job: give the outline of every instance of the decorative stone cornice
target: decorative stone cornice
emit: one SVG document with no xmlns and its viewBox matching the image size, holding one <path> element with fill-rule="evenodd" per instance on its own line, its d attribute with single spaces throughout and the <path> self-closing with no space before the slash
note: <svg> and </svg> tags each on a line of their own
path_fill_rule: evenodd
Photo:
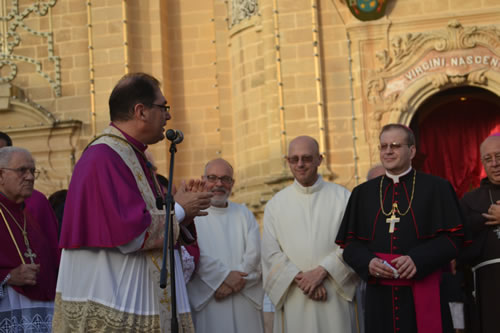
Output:
<svg viewBox="0 0 500 333">
<path fill-rule="evenodd" d="M 382 66 L 379 72 L 389 72 L 397 70 L 399 67 L 407 65 L 408 59 L 412 59 L 426 51 L 431 50 L 435 50 L 441 52 L 463 49 L 468 49 L 473 48 L 479 45 L 496 47 L 500 45 L 500 29 L 495 26 L 485 26 L 481 27 L 477 26 L 468 27 L 464 28 L 457 20 L 449 21 L 446 31 L 439 31 L 428 33 L 409 33 L 405 35 L 395 37 L 390 41 L 391 49 L 381 51 L 376 55 Z"/>
<path fill-rule="evenodd" d="M 389 121 L 401 122 L 410 120 L 411 116 L 418 106 L 429 96 L 439 91 L 450 87 L 467 85 L 474 86 L 500 86 L 497 81 L 500 76 L 500 58 L 498 51 L 500 44 L 500 29 L 496 26 L 479 26 L 463 27 L 458 21 L 452 20 L 445 30 L 422 33 L 411 33 L 394 37 L 391 41 L 389 49 L 385 49 L 377 53 L 377 58 L 380 62 L 380 66 L 368 82 L 366 89 L 366 98 L 374 108 L 373 117 L 376 122 L 380 122 L 385 113 L 390 113 Z"/>
</svg>

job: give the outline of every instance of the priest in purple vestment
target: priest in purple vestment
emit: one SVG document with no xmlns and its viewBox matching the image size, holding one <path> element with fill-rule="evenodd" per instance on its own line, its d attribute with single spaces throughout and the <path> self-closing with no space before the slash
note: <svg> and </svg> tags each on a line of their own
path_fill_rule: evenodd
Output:
<svg viewBox="0 0 500 333">
<path fill-rule="evenodd" d="M 55 332 L 91 331 L 96 332 L 168 332 L 170 328 L 170 286 L 159 290 L 159 270 L 161 266 L 165 216 L 165 210 L 155 204 L 163 194 L 156 178 L 154 167 L 145 154 L 148 145 L 156 143 L 164 138 L 164 127 L 170 118 L 169 107 L 156 79 L 144 73 L 132 73 L 123 77 L 113 89 L 109 101 L 111 123 L 98 138 L 91 142 L 76 165 L 67 196 L 59 246 L 63 248 L 57 289 L 53 328 Z M 209 207 L 212 193 L 193 191 L 182 185 L 174 196 L 176 203 L 175 208 L 174 235 L 179 234 L 179 240 L 186 244 L 193 241 L 193 217 L 207 214 L 201 211 Z M 182 333 L 192 331 L 184 280 L 177 280 L 182 277 L 182 254 L 176 251 L 175 255 L 178 316 Z"/>
<path fill-rule="evenodd" d="M 1 328 L 8 332 L 51 332 L 51 326 L 59 259 L 59 254 L 57 236 L 57 221 L 50 205 L 44 195 L 33 190 L 35 178 L 38 172 L 35 168 L 35 163 L 30 153 L 24 149 L 15 147 L 0 148 L 0 322 Z"/>
</svg>

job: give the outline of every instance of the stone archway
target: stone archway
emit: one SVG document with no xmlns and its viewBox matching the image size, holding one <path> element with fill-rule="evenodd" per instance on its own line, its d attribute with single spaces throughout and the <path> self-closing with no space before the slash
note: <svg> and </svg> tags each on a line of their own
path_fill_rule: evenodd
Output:
<svg viewBox="0 0 500 333">
<path fill-rule="evenodd" d="M 417 147 L 417 155 L 413 161 L 412 165 L 419 170 L 448 179 L 452 184 L 459 197 L 479 185 L 480 179 L 485 176 L 480 158 L 479 146 L 485 138 L 500 129 L 500 97 L 482 88 L 465 86 L 450 89 L 437 93 L 424 102 L 415 112 L 410 125 L 416 135 Z"/>
<path fill-rule="evenodd" d="M 390 48 L 377 53 L 377 57 L 382 65 L 369 81 L 366 90 L 366 98 L 369 102 L 369 108 L 375 123 L 370 130 L 370 137 L 376 139 L 380 126 L 386 123 L 393 122 L 409 125 L 416 112 L 425 101 L 436 93 L 455 87 L 480 87 L 497 95 L 500 95 L 500 30 L 495 26 L 477 26 L 463 27 L 457 20 L 448 23 L 446 30 L 430 32 L 410 34 L 393 38 L 390 43 Z"/>
<path fill-rule="evenodd" d="M 42 173 L 35 183 L 35 187 L 40 191 L 48 195 L 59 189 L 67 188 L 76 159 L 75 154 L 77 142 L 82 125 L 81 121 L 73 120 L 60 121 L 50 112 L 27 98 L 22 90 L 10 84 L 1 84 L 0 89 L 0 131 L 7 133 L 12 139 L 14 145 L 28 149 L 35 159 L 37 167 Z"/>
</svg>

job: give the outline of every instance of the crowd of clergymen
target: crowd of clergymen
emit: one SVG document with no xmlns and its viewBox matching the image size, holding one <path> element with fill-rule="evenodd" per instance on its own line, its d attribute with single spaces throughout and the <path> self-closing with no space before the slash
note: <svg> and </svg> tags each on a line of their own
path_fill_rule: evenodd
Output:
<svg viewBox="0 0 500 333">
<path fill-rule="evenodd" d="M 307 136 L 296 137 L 289 144 L 287 159 L 294 182 L 272 196 L 265 206 L 262 234 L 252 213 L 245 206 L 229 200 L 235 181 L 233 167 L 220 157 L 206 163 L 201 179 L 180 182 L 174 190 L 174 222 L 170 231 L 176 241 L 174 253 L 176 315 L 179 332 L 223 333 L 294 332 L 453 332 L 466 326 L 466 332 L 495 332 L 497 311 L 494 301 L 500 294 L 497 282 L 500 272 L 500 135 L 490 135 L 479 147 L 486 175 L 479 188 L 468 193 L 459 201 L 449 181 L 414 170 L 411 163 L 416 153 L 415 137 L 410 128 L 399 124 L 388 124 L 382 128 L 379 138 L 381 164 L 370 170 L 367 181 L 349 191 L 340 185 L 325 181 L 317 172 L 322 160 L 317 141 Z M 29 151 L 14 146 L 7 134 L 0 136 L 0 178 L 0 332 L 170 332 L 172 327 L 172 298 L 170 285 L 163 289 L 159 287 L 165 229 L 165 211 L 162 204 L 169 182 L 157 173 L 146 147 L 163 139 L 165 125 L 172 116 L 158 81 L 147 73 L 132 73 L 123 77 L 114 88 L 109 100 L 111 124 L 88 145 L 75 167 L 68 191 L 58 191 L 48 199 L 33 187 L 39 172 Z M 458 287 L 448 289 L 452 280 Z"/>
</svg>

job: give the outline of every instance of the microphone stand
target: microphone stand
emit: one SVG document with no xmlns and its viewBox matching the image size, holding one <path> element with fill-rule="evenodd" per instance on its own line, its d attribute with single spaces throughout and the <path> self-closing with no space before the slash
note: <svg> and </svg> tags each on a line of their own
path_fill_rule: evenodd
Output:
<svg viewBox="0 0 500 333">
<path fill-rule="evenodd" d="M 175 271 L 174 243 L 173 220 L 174 198 L 173 200 L 172 192 L 173 174 L 175 153 L 177 152 L 175 139 L 172 143 L 169 150 L 171 155 L 168 183 L 168 189 L 166 197 L 166 219 L 164 239 L 163 250 L 163 258 L 160 279 L 160 288 L 164 289 L 166 286 L 166 273 L 167 275 L 166 267 L 167 249 L 169 249 L 171 297 L 171 333 L 178 333 L 177 305 L 176 300 Z"/>
</svg>

